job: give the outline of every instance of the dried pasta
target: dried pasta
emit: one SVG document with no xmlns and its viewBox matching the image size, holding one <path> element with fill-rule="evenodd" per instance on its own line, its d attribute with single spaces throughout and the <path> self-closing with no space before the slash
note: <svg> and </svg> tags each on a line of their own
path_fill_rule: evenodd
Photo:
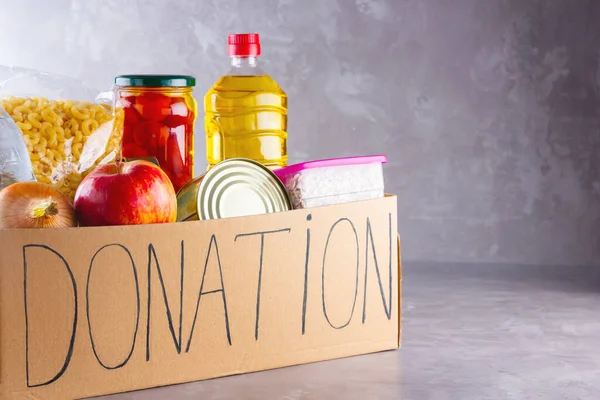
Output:
<svg viewBox="0 0 600 400">
<path fill-rule="evenodd" d="M 110 106 L 81 101 L 61 100 L 51 100 L 41 97 L 7 97 L 0 100 L 0 104 L 13 119 L 21 130 L 32 161 L 34 173 L 38 181 L 51 184 L 73 199 L 78 185 L 91 169 L 99 164 L 112 161 L 116 156 L 121 137 L 118 127 L 122 125 L 123 114 L 121 108 L 115 114 Z"/>
</svg>

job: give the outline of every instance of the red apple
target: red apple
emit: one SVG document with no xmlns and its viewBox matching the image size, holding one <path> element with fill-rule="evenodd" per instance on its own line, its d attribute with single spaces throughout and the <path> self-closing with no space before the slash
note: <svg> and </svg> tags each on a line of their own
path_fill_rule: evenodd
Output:
<svg viewBox="0 0 600 400">
<path fill-rule="evenodd" d="M 167 175 L 157 165 L 141 160 L 120 163 L 119 167 L 115 164 L 108 164 L 99 166 L 86 176 L 77 189 L 74 201 L 77 219 L 82 226 L 130 225 L 175 222 L 177 211 L 177 200 L 173 185 Z"/>
</svg>

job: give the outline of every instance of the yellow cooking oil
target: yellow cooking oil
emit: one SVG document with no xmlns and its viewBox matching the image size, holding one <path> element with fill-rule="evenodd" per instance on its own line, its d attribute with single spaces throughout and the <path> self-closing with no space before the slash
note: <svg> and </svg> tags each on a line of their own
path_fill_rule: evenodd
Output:
<svg viewBox="0 0 600 400">
<path fill-rule="evenodd" d="M 207 161 L 210 168 L 222 160 L 241 157 L 252 159 L 272 169 L 287 166 L 287 95 L 269 75 L 225 75 L 218 80 L 205 96 L 205 121 Z"/>
</svg>

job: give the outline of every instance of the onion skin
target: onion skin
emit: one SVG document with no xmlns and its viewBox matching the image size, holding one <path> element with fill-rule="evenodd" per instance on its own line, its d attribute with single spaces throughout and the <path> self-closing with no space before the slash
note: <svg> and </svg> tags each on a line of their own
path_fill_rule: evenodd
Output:
<svg viewBox="0 0 600 400">
<path fill-rule="evenodd" d="M 67 196 L 52 186 L 39 182 L 29 181 L 15 183 L 5 188 L 0 191 L 0 229 L 23 228 L 64 228 L 77 226 L 74 209 Z"/>
</svg>

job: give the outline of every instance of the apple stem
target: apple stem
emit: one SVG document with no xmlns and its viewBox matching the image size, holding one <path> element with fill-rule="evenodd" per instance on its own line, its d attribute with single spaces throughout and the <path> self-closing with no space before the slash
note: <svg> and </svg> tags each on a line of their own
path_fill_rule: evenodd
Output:
<svg viewBox="0 0 600 400">
<path fill-rule="evenodd" d="M 117 174 L 121 174 L 122 172 L 122 167 L 123 165 L 121 157 L 119 156 L 120 157 L 116 157 L 115 162 L 116 166 Z"/>
</svg>

